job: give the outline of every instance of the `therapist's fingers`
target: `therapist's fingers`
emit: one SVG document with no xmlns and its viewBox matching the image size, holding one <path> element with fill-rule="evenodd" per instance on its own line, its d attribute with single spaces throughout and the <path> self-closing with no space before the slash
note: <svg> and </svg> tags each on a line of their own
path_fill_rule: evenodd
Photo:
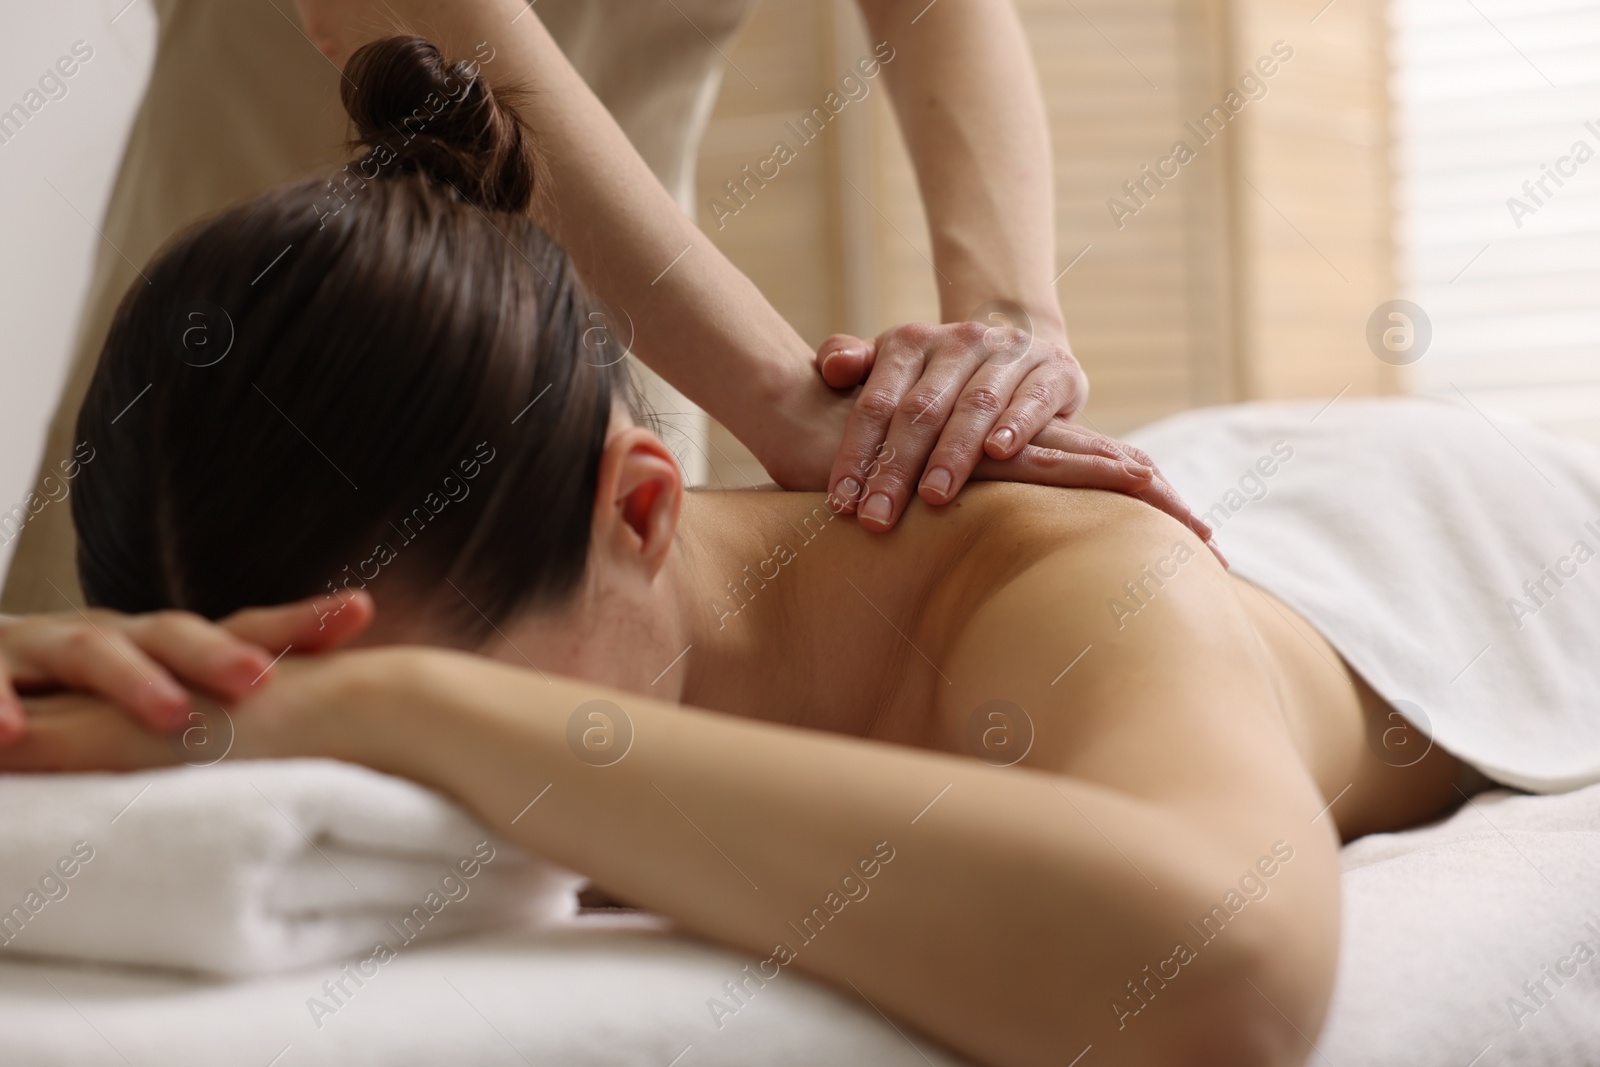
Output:
<svg viewBox="0 0 1600 1067">
<path fill-rule="evenodd" d="M 1028 443 L 1038 447 L 1087 455 L 1096 455 L 1124 462 L 1154 472 L 1155 464 L 1143 453 L 1136 454 L 1121 442 L 1082 425 L 1059 418 L 1050 420 Z"/>
<path fill-rule="evenodd" d="M 1212 530 L 1187 504 L 1158 471 L 1148 488 L 1137 494 L 1141 499 L 1176 519 L 1188 527 L 1203 541 L 1210 541 Z"/>
<path fill-rule="evenodd" d="M 1224 568 L 1229 568 L 1229 562 L 1213 539 L 1213 530 L 1181 497 L 1166 479 L 1158 472 L 1148 487 L 1132 494 L 1152 506 L 1170 515 L 1189 528 L 1206 546 Z"/>
<path fill-rule="evenodd" d="M 866 380 L 873 366 L 876 353 L 876 341 L 843 334 L 830 335 L 819 347 L 816 358 L 819 371 L 827 384 L 834 389 L 850 389 Z"/>
<path fill-rule="evenodd" d="M 871 405 L 874 415 L 888 415 L 874 469 L 862 479 L 849 479 L 841 498 L 857 500 L 860 523 L 870 530 L 888 530 L 896 524 L 919 480 L 926 481 L 935 499 L 942 503 L 969 474 L 983 454 L 983 441 L 1029 371 L 1028 365 L 988 346 L 985 341 L 997 332 L 973 321 L 941 324 L 907 324 L 886 333 L 879 341 L 876 364 L 855 410 Z M 871 397 L 881 380 L 891 384 L 896 402 Z M 931 470 L 930 457 L 941 443 L 945 448 L 941 464 Z"/>
<path fill-rule="evenodd" d="M 370 594 L 360 590 L 345 590 L 338 593 L 270 607 L 244 609 L 222 620 L 220 625 L 234 636 L 271 650 L 276 654 L 290 648 L 303 653 L 330 651 L 344 644 L 366 629 L 375 616 L 375 604 Z"/>
<path fill-rule="evenodd" d="M 985 459 L 978 466 L 974 476 L 985 479 L 1016 481 L 1067 488 L 1092 488 L 1119 492 L 1135 497 L 1168 514 L 1195 532 L 1226 569 L 1228 561 L 1210 538 L 1209 528 L 1195 516 L 1174 490 L 1151 468 L 1103 456 L 1066 452 L 1030 445 L 1008 460 Z"/>
<path fill-rule="evenodd" d="M 1228 561 L 1214 541 L 1212 527 L 1193 510 L 1164 476 L 1148 453 L 1132 445 L 1057 419 L 1034 439 L 1034 444 L 1045 448 L 1069 451 L 1087 450 L 1111 458 L 1116 458 L 1137 468 L 1150 471 L 1152 476 L 1147 484 L 1130 493 L 1187 526 L 1207 547 L 1225 568 L 1229 567 Z"/>
<path fill-rule="evenodd" d="M 988 456 L 997 459 L 1008 458 L 1030 442 L 1058 416 L 1065 418 L 1082 408 L 1088 394 L 1087 380 L 1073 357 L 1060 348 L 1057 357 L 1043 363 L 1029 366 L 1026 375 L 1016 387 L 1004 411 L 996 419 L 983 445 Z"/>
<path fill-rule="evenodd" d="M 1187 525 L 1208 547 L 1224 566 L 1228 566 L 1226 559 L 1212 540 L 1214 531 L 1210 525 L 1194 511 L 1160 472 L 1153 458 L 1145 451 L 1124 441 L 1107 438 L 1102 438 L 1114 447 L 1129 461 L 1150 468 L 1156 472 L 1150 488 L 1139 494 L 1142 499 Z"/>
<path fill-rule="evenodd" d="M 865 498 L 859 509 L 861 522 L 870 528 L 891 529 L 909 503 L 914 487 L 929 503 L 942 504 L 955 496 L 985 452 L 983 444 L 996 419 L 1028 375 L 1025 367 L 1017 363 L 974 361 L 979 352 L 958 335 L 936 348 L 919 381 L 892 419 L 885 445 L 897 461 L 884 464 L 877 476 L 868 480 Z"/>
<path fill-rule="evenodd" d="M 866 485 L 888 466 L 906 463 L 905 459 L 894 454 L 886 445 L 891 424 L 922 377 L 926 359 L 924 352 L 936 328 L 913 324 L 890 331 L 878 339 L 872 368 L 852 407 L 844 435 L 829 477 L 830 494 L 840 515 L 852 512 L 867 499 Z"/>
<path fill-rule="evenodd" d="M 1029 443 L 1062 450 L 1120 458 L 1119 452 L 1074 447 L 1063 440 L 1037 440 L 1039 434 L 1053 425 L 1071 426 L 1055 415 L 1075 389 L 1056 373 L 1017 362 L 986 365 L 976 372 L 963 390 L 928 459 L 917 490 L 923 500 L 937 506 L 954 499 L 972 475 L 979 461 L 986 456 L 997 459 L 1010 458 Z M 997 437 L 1006 444 L 1003 452 L 996 448 Z M 892 430 L 890 444 L 896 444 Z"/>
<path fill-rule="evenodd" d="M 1120 458 L 1066 451 L 1029 444 L 1007 460 L 982 459 L 974 471 L 974 478 L 995 481 L 1015 481 L 1060 488 L 1092 488 L 1137 495 L 1152 483 L 1154 471 L 1131 464 Z"/>
</svg>

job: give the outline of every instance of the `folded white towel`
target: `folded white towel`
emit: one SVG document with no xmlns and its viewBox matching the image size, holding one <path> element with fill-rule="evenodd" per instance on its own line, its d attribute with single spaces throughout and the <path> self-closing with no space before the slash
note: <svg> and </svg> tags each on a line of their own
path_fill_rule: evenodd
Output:
<svg viewBox="0 0 1600 1067">
<path fill-rule="evenodd" d="M 456 806 L 427 788 L 351 765 L 323 760 L 251 761 L 132 774 L 0 775 L 0 953 L 172 967 L 224 975 L 270 972 L 348 957 L 370 957 L 380 943 L 396 954 L 412 941 L 510 922 L 539 923 L 571 918 L 579 877 L 495 839 Z"/>
</svg>

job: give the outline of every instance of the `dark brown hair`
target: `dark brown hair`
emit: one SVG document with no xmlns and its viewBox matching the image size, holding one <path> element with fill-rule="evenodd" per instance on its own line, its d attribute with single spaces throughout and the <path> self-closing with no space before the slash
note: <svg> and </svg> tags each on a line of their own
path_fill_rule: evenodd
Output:
<svg viewBox="0 0 1600 1067">
<path fill-rule="evenodd" d="M 593 357 L 583 338 L 604 324 L 566 255 L 527 215 L 542 176 L 529 130 L 473 63 L 447 62 L 429 41 L 399 36 L 368 45 L 351 59 L 341 91 L 364 153 L 339 175 L 282 186 L 196 225 L 155 256 L 117 311 L 78 421 L 78 439 L 94 443 L 98 461 L 84 468 L 73 501 L 81 582 L 89 602 L 129 612 L 181 607 L 209 617 L 372 582 L 390 583 L 465 631 L 481 633 L 519 609 L 562 601 L 584 573 L 600 453 L 614 402 L 632 399 L 625 362 Z"/>
</svg>

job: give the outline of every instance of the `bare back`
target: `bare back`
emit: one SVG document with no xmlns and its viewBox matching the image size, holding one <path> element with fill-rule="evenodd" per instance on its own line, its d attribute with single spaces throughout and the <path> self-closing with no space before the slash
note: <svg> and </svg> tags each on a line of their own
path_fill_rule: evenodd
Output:
<svg viewBox="0 0 1600 1067">
<path fill-rule="evenodd" d="M 759 598 L 781 602 L 784 656 L 794 673 L 775 671 L 761 705 L 798 724 L 1093 778 L 1124 788 L 1130 784 L 1118 769 L 1179 758 L 1230 767 L 1248 747 L 1237 737 L 1274 733 L 1320 794 L 1343 838 L 1416 824 L 1452 800 L 1456 761 L 1440 749 L 1403 768 L 1386 758 L 1381 738 L 1398 720 L 1307 620 L 1269 594 L 1227 574 L 1189 531 L 1137 500 L 1111 493 L 991 483 L 974 486 L 944 509 L 915 503 L 898 530 L 873 536 L 832 518 L 822 497 L 810 494 L 712 494 L 756 508 L 752 519 L 772 525 L 768 556 L 729 580 L 713 610 L 734 628 Z M 1158 748 L 1108 766 L 1097 762 L 1120 728 L 1148 731 Z M 1210 708 L 1218 734 L 1203 746 L 1192 732 L 1207 719 Z M 1257 684 L 1250 697 L 1236 691 L 1246 674 Z M 1247 762 L 1237 773 L 1260 776 Z"/>
</svg>

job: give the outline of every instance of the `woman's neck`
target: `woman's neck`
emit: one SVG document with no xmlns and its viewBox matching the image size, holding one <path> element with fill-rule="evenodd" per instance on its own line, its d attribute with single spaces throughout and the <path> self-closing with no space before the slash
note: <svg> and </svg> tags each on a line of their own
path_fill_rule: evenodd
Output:
<svg viewBox="0 0 1600 1067">
<path fill-rule="evenodd" d="M 843 581 L 821 581 L 823 574 L 838 569 L 839 550 L 849 538 L 862 536 L 848 517 L 835 517 L 822 494 L 748 491 L 728 492 L 703 491 L 687 494 L 680 529 L 680 549 L 675 562 L 673 603 L 687 649 L 682 660 L 652 691 L 675 679 L 667 694 L 686 704 L 755 717 L 835 728 L 818 702 L 801 696 L 818 693 L 818 664 L 828 662 L 830 643 L 845 636 L 837 598 L 850 587 Z M 820 624 L 831 617 L 837 621 L 832 627 Z"/>
<path fill-rule="evenodd" d="M 676 545 L 650 587 L 591 592 L 572 613 L 529 617 L 490 655 L 519 663 L 519 648 L 532 650 L 543 668 L 665 700 L 751 718 L 891 740 L 917 737 L 937 686 L 948 684 L 935 664 L 951 635 L 988 583 L 988 571 L 1017 567 L 1018 551 L 984 555 L 973 580 L 946 582 L 958 557 L 966 559 L 992 518 L 991 494 L 970 493 L 968 501 L 932 512 L 920 509 L 890 534 L 866 534 L 850 516 L 835 516 L 821 493 L 701 491 L 686 496 Z"/>
</svg>

